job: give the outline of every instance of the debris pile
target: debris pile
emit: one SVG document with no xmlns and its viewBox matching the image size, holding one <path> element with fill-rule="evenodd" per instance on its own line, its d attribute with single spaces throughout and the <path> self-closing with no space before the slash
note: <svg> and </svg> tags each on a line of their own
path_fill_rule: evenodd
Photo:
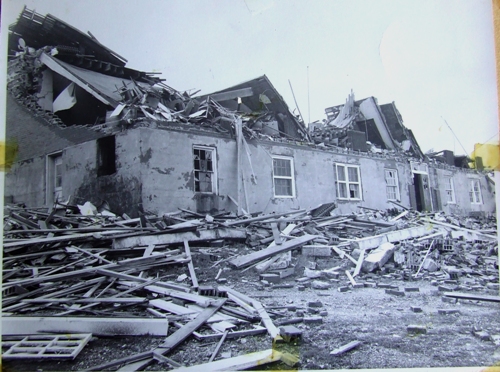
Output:
<svg viewBox="0 0 500 372">
<path fill-rule="evenodd" d="M 145 214 L 133 219 L 125 215 L 120 217 L 109 211 L 106 204 L 96 207 L 88 202 L 83 205 L 58 204 L 51 210 L 6 205 L 4 216 L 3 294 L 3 322 L 2 327 L 4 358 L 75 358 L 92 336 L 147 335 L 166 337 L 155 349 L 96 366 L 92 370 L 108 369 L 126 365 L 136 370 L 156 361 L 177 369 L 182 367 L 182 358 L 166 357 L 182 342 L 192 336 L 198 340 L 218 341 L 207 365 L 196 365 L 191 368 L 236 369 L 280 360 L 292 366 L 299 362 L 296 356 L 270 349 L 253 354 L 246 359 L 248 366 L 236 356 L 215 361 L 224 340 L 268 333 L 273 343 L 288 342 L 301 336 L 291 324 L 299 323 L 310 324 L 322 323 L 328 313 L 322 310 L 321 302 L 310 302 L 306 311 L 292 306 L 270 307 L 232 288 L 231 281 L 250 282 L 241 277 L 245 274 L 256 288 L 286 288 L 345 291 L 378 286 L 386 289 L 386 293 L 405 296 L 405 292 L 376 282 L 377 277 L 413 281 L 421 279 L 429 280 L 447 297 L 478 299 L 477 295 L 453 291 L 473 291 L 479 288 L 498 289 L 498 249 L 495 220 L 478 217 L 460 219 L 440 214 L 425 214 L 407 210 L 378 211 L 361 208 L 358 214 L 336 215 L 336 203 L 327 203 L 313 209 L 240 217 L 224 212 L 214 215 L 204 215 L 184 209 L 161 216 Z M 359 341 L 331 352 L 337 355 L 358 346 Z M 44 338 L 35 341 L 43 346 L 35 347 L 32 341 L 42 333 Z M 63 339 L 61 334 L 70 332 L 76 339 Z M 497 301 L 497 297 L 479 296 L 480 300 Z M 207 267 L 197 271 L 196 265 Z"/>
</svg>

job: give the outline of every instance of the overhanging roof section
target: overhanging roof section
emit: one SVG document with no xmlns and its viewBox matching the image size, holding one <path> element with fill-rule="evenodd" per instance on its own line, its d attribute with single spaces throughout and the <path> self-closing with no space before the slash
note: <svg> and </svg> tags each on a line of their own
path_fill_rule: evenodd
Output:
<svg viewBox="0 0 500 372">
<path fill-rule="evenodd" d="M 17 22 L 9 26 L 11 33 L 9 43 L 11 49 L 16 49 L 19 37 L 23 37 L 30 47 L 37 49 L 47 46 L 60 46 L 71 47 L 83 55 L 91 55 L 96 59 L 114 64 L 120 66 L 125 66 L 127 60 L 103 45 L 96 38 L 82 32 L 70 25 L 50 14 L 43 16 L 29 9 L 25 6 Z"/>
<path fill-rule="evenodd" d="M 267 76 L 265 75 L 259 77 L 228 88 L 209 94 L 198 97 L 197 98 L 205 99 L 209 96 L 217 101 L 223 106 L 234 111 L 237 107 L 237 97 L 241 98 L 242 103 L 239 110 L 247 113 L 267 111 L 283 115 L 287 118 L 288 126 L 286 122 L 280 130 L 286 135 L 293 138 L 298 138 L 308 137 L 307 131 L 305 127 L 290 111 L 284 100 L 271 83 Z M 229 93 L 241 91 L 241 96 L 236 96 L 233 94 L 225 95 L 222 93 Z"/>
<path fill-rule="evenodd" d="M 100 101 L 115 108 L 121 100 L 122 102 L 122 97 L 119 92 L 119 88 L 125 86 L 132 88 L 136 84 L 146 88 L 151 86 L 143 83 L 135 83 L 131 80 L 106 75 L 74 66 L 57 59 L 43 52 L 40 57 L 40 61 L 53 71 L 75 83 Z"/>
</svg>

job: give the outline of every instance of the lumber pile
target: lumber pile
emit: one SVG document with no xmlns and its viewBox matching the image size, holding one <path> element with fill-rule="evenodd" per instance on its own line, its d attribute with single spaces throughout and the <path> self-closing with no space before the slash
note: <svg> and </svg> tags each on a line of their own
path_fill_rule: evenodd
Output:
<svg viewBox="0 0 500 372">
<path fill-rule="evenodd" d="M 440 214 L 423 214 L 412 211 L 378 211 L 363 209 L 353 215 L 336 215 L 335 203 L 326 203 L 314 209 L 240 216 L 223 212 L 210 216 L 182 209 L 161 216 L 146 214 L 134 219 L 113 214 L 105 206 L 66 204 L 56 204 L 51 210 L 33 209 L 10 205 L 5 206 L 2 298 L 4 351 L 16 358 L 27 353 L 36 359 L 53 358 L 55 353 L 45 353 L 26 346 L 32 340 L 43 348 L 60 347 L 62 358 L 74 358 L 92 337 L 135 336 L 161 336 L 165 340 L 154 349 L 95 366 L 91 370 L 116 369 L 139 370 L 152 363 L 162 363 L 173 368 L 241 369 L 254 364 L 296 360 L 291 356 L 261 351 L 251 356 L 220 357 L 222 345 L 238 338 L 267 334 L 271 342 L 283 342 L 291 338 L 281 334 L 284 325 L 297 323 L 312 324 L 322 322 L 323 310 L 312 311 L 319 304 L 311 303 L 308 312 L 318 315 L 309 317 L 296 313 L 291 319 L 287 306 L 270 306 L 235 289 L 233 285 L 253 277 L 252 284 L 259 288 L 295 288 L 302 291 L 306 284 L 319 291 L 337 286 L 339 292 L 367 285 L 363 281 L 379 276 L 408 280 L 432 280 L 439 284 L 463 277 L 469 280 L 462 289 L 494 285 L 498 280 L 498 248 L 495 240 L 496 221 L 477 218 L 458 219 Z M 184 366 L 174 349 L 189 338 L 214 343 L 211 355 L 194 366 Z M 69 332 L 77 339 L 69 341 L 62 336 Z M 464 298 L 477 298 L 472 294 L 460 294 Z"/>
</svg>

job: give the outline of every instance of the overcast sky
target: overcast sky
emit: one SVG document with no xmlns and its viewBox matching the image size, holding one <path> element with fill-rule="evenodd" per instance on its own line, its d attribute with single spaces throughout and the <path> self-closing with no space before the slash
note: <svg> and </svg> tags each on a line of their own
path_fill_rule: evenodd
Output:
<svg viewBox="0 0 500 372">
<path fill-rule="evenodd" d="M 201 89 L 201 93 L 210 93 L 266 74 L 292 110 L 296 108 L 288 81 L 292 83 L 299 107 L 306 122 L 325 119 L 325 107 L 343 104 L 352 88 L 357 99 L 375 96 L 380 104 L 395 102 L 407 127 L 412 129 L 423 151 L 448 149 L 464 154 L 460 142 L 470 154 L 475 143 L 498 141 L 497 97 L 491 0 L 334 0 L 328 1 L 308 0 L 145 0 L 141 1 L 2 0 L 2 29 L 16 21 L 24 5 L 44 15 L 50 13 L 84 32 L 89 31 L 102 43 L 128 60 L 127 67 L 152 72 L 161 72 L 167 84 L 180 91 Z M 458 142 L 444 121 L 445 119 L 458 137 Z"/>
</svg>

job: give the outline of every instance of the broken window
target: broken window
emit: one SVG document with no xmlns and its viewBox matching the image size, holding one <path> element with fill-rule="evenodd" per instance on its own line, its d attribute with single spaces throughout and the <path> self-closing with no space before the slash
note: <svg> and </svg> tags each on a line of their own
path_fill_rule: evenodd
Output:
<svg viewBox="0 0 500 372">
<path fill-rule="evenodd" d="M 361 183 L 359 167 L 342 164 L 336 164 L 337 188 L 337 195 L 339 199 L 356 200 L 361 200 Z"/>
<path fill-rule="evenodd" d="M 471 179 L 470 182 L 470 188 L 469 192 L 470 198 L 470 202 L 473 204 L 482 204 L 482 200 L 480 187 L 480 183 L 478 179 Z"/>
<path fill-rule="evenodd" d="M 114 174 L 116 171 L 116 167 L 115 140 L 115 136 L 111 136 L 107 137 L 104 137 L 97 140 L 97 175 L 101 176 Z"/>
<path fill-rule="evenodd" d="M 385 171 L 386 189 L 386 195 L 388 200 L 400 200 L 399 187 L 397 170 L 390 169 L 386 169 Z"/>
<path fill-rule="evenodd" d="M 216 193 L 215 160 L 215 149 L 213 148 L 195 146 L 193 149 L 194 171 L 195 185 L 195 192 Z"/>
<path fill-rule="evenodd" d="M 274 196 L 277 197 L 295 197 L 294 177 L 293 158 L 289 157 L 279 156 L 273 156 L 273 174 Z"/>
<path fill-rule="evenodd" d="M 455 203 L 455 196 L 453 180 L 452 178 L 448 178 L 446 181 L 446 183 L 445 188 L 446 186 L 445 192 L 446 190 L 447 203 Z"/>
</svg>

